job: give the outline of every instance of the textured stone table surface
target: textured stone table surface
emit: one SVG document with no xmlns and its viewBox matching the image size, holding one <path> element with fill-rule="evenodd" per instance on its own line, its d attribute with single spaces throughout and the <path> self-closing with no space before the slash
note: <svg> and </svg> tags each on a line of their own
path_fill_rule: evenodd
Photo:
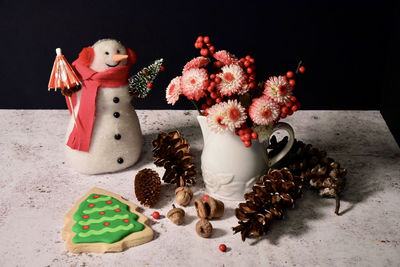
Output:
<svg viewBox="0 0 400 267">
<path fill-rule="evenodd" d="M 77 173 L 64 164 L 63 143 L 69 114 L 67 110 L 0 110 L 0 266 L 323 266 L 400 266 L 400 151 L 378 111 L 301 111 L 286 120 L 294 127 L 297 138 L 325 151 L 348 169 L 348 184 L 343 196 L 340 217 L 334 214 L 334 199 L 321 199 L 315 191 L 306 191 L 294 208 L 287 211 L 284 220 L 274 222 L 269 233 L 259 240 L 251 239 L 242 242 L 239 234 L 233 236 L 231 227 L 238 225 L 233 211 L 239 202 L 226 202 L 226 212 L 222 219 L 211 221 L 215 229 L 210 239 L 203 239 L 197 236 L 195 229 L 196 218 L 193 203 L 184 209 L 187 214 L 184 226 L 176 226 L 164 217 L 159 220 L 150 219 L 155 236 L 152 242 L 119 253 L 97 254 L 92 253 L 72 254 L 67 251 L 61 236 L 64 215 L 72 206 L 74 202 L 94 186 L 120 194 L 136 204 L 133 183 L 137 171 L 146 167 L 153 168 L 163 175 L 163 169 L 155 167 L 152 161 L 151 142 L 160 130 L 167 131 L 178 129 L 191 145 L 200 170 L 200 156 L 203 142 L 195 111 L 159 111 L 139 110 L 138 114 L 145 139 L 144 150 L 138 163 L 131 168 L 117 173 L 89 176 Z M 143 209 L 142 213 L 150 218 L 155 209 L 165 216 L 174 200 L 173 186 L 162 184 L 161 199 L 155 207 Z M 199 174 L 197 185 L 194 189 L 196 198 L 204 194 L 203 183 Z M 218 245 L 225 242 L 229 250 L 225 253 L 219 252 Z"/>
</svg>

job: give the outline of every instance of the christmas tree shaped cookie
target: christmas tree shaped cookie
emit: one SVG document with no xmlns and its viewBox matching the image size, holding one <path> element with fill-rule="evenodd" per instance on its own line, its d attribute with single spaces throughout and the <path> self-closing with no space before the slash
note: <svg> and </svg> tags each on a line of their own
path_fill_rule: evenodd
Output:
<svg viewBox="0 0 400 267">
<path fill-rule="evenodd" d="M 63 239 L 66 240 L 66 246 L 69 251 L 74 253 L 87 252 L 96 252 L 100 253 L 109 252 L 118 252 L 130 247 L 142 244 L 152 240 L 153 236 L 153 231 L 146 225 L 147 221 L 146 217 L 136 211 L 137 207 L 136 205 L 125 200 L 122 197 L 110 192 L 97 188 L 93 188 L 77 201 L 71 210 L 65 215 L 65 226 L 63 230 Z"/>
</svg>

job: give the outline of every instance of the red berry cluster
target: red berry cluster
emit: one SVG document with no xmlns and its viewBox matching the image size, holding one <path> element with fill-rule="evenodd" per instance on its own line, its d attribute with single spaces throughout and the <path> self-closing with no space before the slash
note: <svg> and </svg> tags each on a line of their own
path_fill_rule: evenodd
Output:
<svg viewBox="0 0 400 267">
<path fill-rule="evenodd" d="M 205 56 L 212 55 L 215 51 L 215 47 L 211 45 L 210 40 L 211 39 L 207 36 L 198 36 L 194 45 L 196 47 L 194 48 L 200 49 L 200 53 L 201 55 L 207 57 Z"/>
<path fill-rule="evenodd" d="M 299 102 L 295 96 L 291 96 L 290 101 L 281 107 L 280 119 L 281 118 L 286 118 L 286 117 L 291 115 L 301 107 L 301 103 Z M 296 84 L 295 77 L 295 73 L 292 71 L 288 71 L 285 76 L 283 76 L 284 80 L 289 83 L 293 91 L 295 88 Z M 296 71 L 296 74 L 301 73 L 299 74 L 304 74 L 305 72 L 305 67 L 300 65 Z M 278 89 L 280 90 L 287 90 L 284 86 L 281 88 Z M 286 91 L 282 93 L 286 95 Z"/>
<path fill-rule="evenodd" d="M 202 104 L 201 109 L 205 111 L 205 115 L 207 115 L 207 109 L 213 105 L 220 103 L 223 99 L 216 87 L 222 80 L 213 73 L 209 77 L 210 81 L 207 85 L 207 95 L 205 99 L 205 103 Z M 200 54 L 203 56 L 212 56 L 215 51 L 215 47 L 211 44 L 209 36 L 198 36 L 195 43 L 195 48 L 200 49 Z M 212 64 L 218 71 L 223 66 L 223 62 L 217 61 Z"/>
<path fill-rule="evenodd" d="M 255 69 L 256 71 L 255 64 L 255 59 L 253 58 L 249 55 L 245 56 L 247 57 L 241 58 L 240 57 L 240 62 L 243 64 L 242 67 L 246 74 L 245 75 L 246 81 L 249 87 L 249 89 L 250 93 L 254 94 L 256 91 L 256 74 Z"/>
<path fill-rule="evenodd" d="M 250 147 L 252 144 L 251 140 L 253 139 L 254 140 L 258 138 L 258 136 L 257 132 L 253 131 L 251 127 L 249 127 L 245 122 L 241 127 L 241 128 L 235 130 L 235 132 L 239 137 L 240 135 L 240 140 L 243 142 L 246 147 Z"/>
</svg>

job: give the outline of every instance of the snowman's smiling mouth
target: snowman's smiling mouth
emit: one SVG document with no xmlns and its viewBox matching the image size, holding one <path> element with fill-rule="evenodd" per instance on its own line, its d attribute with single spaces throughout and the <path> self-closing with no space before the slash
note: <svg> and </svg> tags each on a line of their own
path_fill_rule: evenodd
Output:
<svg viewBox="0 0 400 267">
<path fill-rule="evenodd" d="M 105 63 L 108 67 L 115 67 L 119 65 L 120 63 L 121 62 L 116 63 L 118 64 L 112 65 Z"/>
</svg>

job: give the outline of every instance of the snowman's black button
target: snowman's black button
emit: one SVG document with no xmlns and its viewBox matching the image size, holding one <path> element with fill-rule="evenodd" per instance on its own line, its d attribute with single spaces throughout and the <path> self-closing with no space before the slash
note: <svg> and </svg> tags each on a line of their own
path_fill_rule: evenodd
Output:
<svg viewBox="0 0 400 267">
<path fill-rule="evenodd" d="M 114 97 L 113 100 L 114 103 L 118 103 L 119 102 L 119 98 L 118 97 Z"/>
<path fill-rule="evenodd" d="M 120 165 L 121 164 L 124 162 L 123 157 L 122 159 L 121 157 L 117 159 L 117 161 Z"/>
<path fill-rule="evenodd" d="M 116 118 L 119 118 L 120 117 L 120 113 L 118 112 L 114 112 L 113 116 Z"/>
<path fill-rule="evenodd" d="M 121 135 L 119 134 L 115 134 L 114 138 L 117 140 L 120 140 L 121 139 Z"/>
</svg>

